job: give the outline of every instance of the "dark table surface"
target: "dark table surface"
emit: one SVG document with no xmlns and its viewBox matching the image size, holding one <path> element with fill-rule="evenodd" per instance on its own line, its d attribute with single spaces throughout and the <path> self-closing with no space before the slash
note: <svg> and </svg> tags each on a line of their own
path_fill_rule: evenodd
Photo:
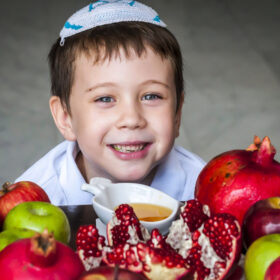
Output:
<svg viewBox="0 0 280 280">
<path fill-rule="evenodd" d="M 79 226 L 83 225 L 94 224 L 96 223 L 97 216 L 93 208 L 92 204 L 88 205 L 78 205 L 64 206 L 60 206 L 60 208 L 64 211 L 68 218 L 71 228 L 71 234 L 70 247 L 76 250 L 75 242 L 77 230 L 78 230 Z"/>
</svg>

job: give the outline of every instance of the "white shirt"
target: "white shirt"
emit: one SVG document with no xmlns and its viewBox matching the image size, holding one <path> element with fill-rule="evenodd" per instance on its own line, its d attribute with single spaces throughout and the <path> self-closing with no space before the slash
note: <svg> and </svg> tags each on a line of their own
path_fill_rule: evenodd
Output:
<svg viewBox="0 0 280 280">
<path fill-rule="evenodd" d="M 81 186 L 85 181 L 78 168 L 75 161 L 76 156 L 79 151 L 76 142 L 64 141 L 55 147 L 33 165 L 19 177 L 15 181 L 32 181 L 36 183 L 44 189 L 48 195 L 52 203 L 56 205 L 74 205 L 91 204 L 93 195 L 80 189 Z M 203 160 L 196 155 L 178 146 L 174 146 L 169 154 L 164 161 L 160 164 L 153 180 L 151 186 L 168 194 L 178 200 L 185 201 L 193 198 L 196 179 L 199 173 L 205 164 Z"/>
</svg>

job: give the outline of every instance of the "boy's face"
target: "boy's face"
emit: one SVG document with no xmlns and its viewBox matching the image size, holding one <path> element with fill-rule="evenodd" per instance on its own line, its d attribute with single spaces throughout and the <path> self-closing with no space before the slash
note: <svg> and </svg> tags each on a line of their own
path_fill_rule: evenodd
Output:
<svg viewBox="0 0 280 280">
<path fill-rule="evenodd" d="M 75 68 L 75 76 L 70 98 L 71 115 L 64 111 L 64 117 L 70 126 L 66 139 L 71 140 L 77 140 L 82 153 L 82 160 L 77 163 L 87 180 L 95 176 L 106 177 L 115 182 L 120 181 L 129 181 L 150 183 L 156 167 L 168 153 L 172 147 L 179 130 L 180 123 L 181 107 L 176 113 L 176 94 L 173 69 L 169 60 L 164 60 L 147 47 L 147 51 L 139 58 L 133 51 L 128 59 L 122 51 L 120 56 L 93 64 L 92 59 L 82 54 L 76 59 Z"/>
</svg>

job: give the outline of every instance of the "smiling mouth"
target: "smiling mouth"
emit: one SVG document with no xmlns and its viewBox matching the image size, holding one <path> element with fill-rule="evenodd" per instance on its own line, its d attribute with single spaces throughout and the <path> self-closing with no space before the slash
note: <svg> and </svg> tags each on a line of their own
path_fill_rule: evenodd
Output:
<svg viewBox="0 0 280 280">
<path fill-rule="evenodd" d="M 114 145 L 111 145 L 112 148 L 117 151 L 124 153 L 132 153 L 141 151 L 148 145 L 146 144 L 141 144 L 127 145 L 123 145 L 118 144 Z"/>
</svg>

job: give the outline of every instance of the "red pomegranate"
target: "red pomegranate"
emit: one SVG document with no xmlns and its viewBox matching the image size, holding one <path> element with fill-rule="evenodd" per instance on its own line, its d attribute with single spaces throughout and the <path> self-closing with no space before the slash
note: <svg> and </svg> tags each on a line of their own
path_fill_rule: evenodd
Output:
<svg viewBox="0 0 280 280">
<path fill-rule="evenodd" d="M 210 208 L 211 212 L 216 213 L 229 213 L 235 216 L 242 225 L 244 215 L 248 208 L 256 202 L 256 201 L 274 196 L 280 196 L 280 163 L 274 159 L 276 152 L 267 135 L 262 141 L 256 136 L 253 143 L 245 150 L 234 150 L 223 153 L 210 160 L 201 172 L 198 177 L 195 190 L 195 197 L 203 204 L 207 204 Z"/>
<path fill-rule="evenodd" d="M 187 267 L 183 258 L 168 244 L 165 241 L 157 229 L 153 229 L 151 236 L 151 239 L 145 243 L 140 241 L 135 245 L 130 243 L 122 244 L 105 251 L 103 261 L 110 266 L 115 266 L 117 265 L 122 268 L 128 269 L 135 272 L 144 274 L 148 279 L 155 280 L 161 280 L 163 276 L 165 280 L 172 280 L 183 279 L 190 271 Z"/>
<path fill-rule="evenodd" d="M 166 241 L 172 247 L 178 251 L 185 261 L 187 266 L 194 273 L 194 279 L 200 280 L 204 279 L 207 280 L 214 279 L 218 280 L 223 279 L 229 274 L 238 260 L 240 255 L 241 241 L 240 226 L 236 218 L 230 214 L 222 213 L 211 215 L 207 205 L 202 205 L 197 199 L 187 201 L 181 208 L 180 218 L 172 223 Z"/>
<path fill-rule="evenodd" d="M 107 225 L 107 234 L 108 244 L 111 246 L 115 246 L 121 244 L 129 243 L 134 244 L 138 243 L 140 241 L 145 241 L 149 239 L 150 235 L 148 231 L 140 222 L 131 206 L 127 204 L 120 204 L 116 210 L 112 218 Z"/>
<path fill-rule="evenodd" d="M 140 240 L 139 233 L 133 226 L 139 227 L 139 219 L 134 220 L 135 214 L 132 208 L 127 203 L 119 206 L 116 210 L 118 218 L 115 216 L 115 225 L 111 220 L 112 230 L 115 226 L 117 231 L 106 231 L 111 237 L 107 236 L 108 241 L 113 240 L 112 246 L 106 244 L 103 236 L 99 235 L 97 228 L 93 225 L 80 226 L 77 233 L 76 240 L 77 250 L 86 270 L 89 271 L 103 265 L 113 267 L 117 266 L 122 269 L 127 269 L 135 273 L 143 275 L 152 280 L 161 280 L 164 274 L 164 279 L 169 280 L 183 279 L 188 274 L 189 270 L 185 265 L 185 261 L 170 245 L 165 242 L 165 238 L 161 235 L 157 229 L 153 230 L 148 240 Z M 116 227 L 118 223 L 123 226 L 123 231 Z M 120 238 L 116 238 L 115 234 L 120 235 Z M 119 222 L 116 221 L 117 218 Z"/>
<path fill-rule="evenodd" d="M 99 234 L 98 230 L 95 225 L 83 225 L 79 227 L 79 228 L 76 235 L 76 246 L 78 254 L 81 260 L 82 261 L 86 271 L 88 271 L 99 266 L 101 264 L 103 256 L 103 250 L 105 246 L 105 237 L 104 237 L 100 235 Z"/>
<path fill-rule="evenodd" d="M 201 204 L 198 200 L 189 200 L 185 204 L 181 209 L 180 218 L 172 223 L 168 236 L 162 236 L 158 229 L 153 229 L 148 239 L 142 239 L 139 233 L 134 227 L 138 228 L 139 222 L 130 206 L 125 203 L 115 210 L 120 214 L 115 216 L 111 229 L 119 225 L 123 225 L 123 230 L 110 230 L 106 233 L 111 235 L 112 245 L 106 245 L 103 237 L 99 235 L 97 228 L 93 225 L 81 226 L 78 231 L 76 241 L 78 253 L 85 266 L 86 270 L 94 269 L 99 266 L 106 265 L 112 267 L 118 266 L 122 269 L 126 269 L 142 275 L 151 280 L 170 280 L 183 279 L 208 280 L 212 279 L 221 280 L 226 276 L 238 259 L 240 251 L 240 227 L 236 218 L 229 214 L 220 214 L 210 215 L 209 207 Z"/>
<path fill-rule="evenodd" d="M 84 270 L 83 265 L 78 256 L 71 248 L 60 242 L 54 239 L 53 234 L 49 234 L 47 230 L 40 234 L 36 234 L 33 238 L 22 239 L 10 244 L 0 252 L 0 270 L 1 279 L 18 280 L 45 280 L 49 279 L 66 280 L 75 280 L 81 275 Z"/>
</svg>

